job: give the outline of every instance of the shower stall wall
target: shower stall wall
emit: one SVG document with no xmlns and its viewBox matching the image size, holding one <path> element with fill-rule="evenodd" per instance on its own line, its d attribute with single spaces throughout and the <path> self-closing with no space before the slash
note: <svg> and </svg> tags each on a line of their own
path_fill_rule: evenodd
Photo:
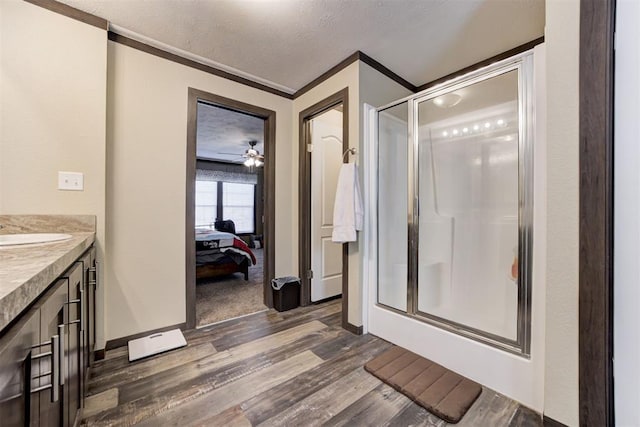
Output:
<svg viewBox="0 0 640 427">
<path fill-rule="evenodd" d="M 531 267 L 533 201 L 532 125 L 533 55 L 529 52 L 378 110 L 378 211 L 377 248 L 378 281 L 377 304 L 382 307 L 524 357 L 530 353 Z"/>
</svg>

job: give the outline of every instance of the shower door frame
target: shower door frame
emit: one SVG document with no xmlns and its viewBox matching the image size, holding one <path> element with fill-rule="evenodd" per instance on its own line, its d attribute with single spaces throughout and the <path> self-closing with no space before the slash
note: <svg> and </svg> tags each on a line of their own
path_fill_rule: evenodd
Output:
<svg viewBox="0 0 640 427">
<path fill-rule="evenodd" d="M 376 109 L 376 116 L 383 110 L 406 103 L 408 110 L 408 149 L 407 168 L 408 190 L 407 199 L 408 207 L 408 247 L 407 308 L 406 312 L 381 303 L 377 291 L 376 305 L 383 308 L 506 351 L 529 359 L 531 351 L 531 317 L 533 214 L 533 139 L 535 119 L 533 105 L 533 49 L 430 88 L 420 93 L 393 102 Z M 418 107 L 420 103 L 506 73 L 511 71 L 518 71 L 518 205 L 518 282 L 517 339 L 513 340 L 441 317 L 420 311 L 418 305 L 419 214 L 419 178 Z M 379 246 L 379 223 L 376 240 Z"/>
</svg>

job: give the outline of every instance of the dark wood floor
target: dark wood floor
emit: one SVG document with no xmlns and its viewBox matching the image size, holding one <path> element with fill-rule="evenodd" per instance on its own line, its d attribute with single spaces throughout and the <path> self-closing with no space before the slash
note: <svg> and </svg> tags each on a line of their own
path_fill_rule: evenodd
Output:
<svg viewBox="0 0 640 427">
<path fill-rule="evenodd" d="M 340 299 L 330 302 L 281 313 L 272 310 L 198 330 L 185 332 L 188 347 L 134 363 L 128 363 L 126 347 L 109 351 L 104 360 L 97 363 L 92 372 L 83 423 L 87 425 L 214 426 L 311 426 L 316 425 L 353 426 L 443 426 L 447 424 L 363 370 L 364 363 L 390 347 L 389 343 L 371 335 L 357 336 L 340 328 Z M 485 389 L 458 426 L 542 426 L 538 415 L 497 393 Z"/>
</svg>

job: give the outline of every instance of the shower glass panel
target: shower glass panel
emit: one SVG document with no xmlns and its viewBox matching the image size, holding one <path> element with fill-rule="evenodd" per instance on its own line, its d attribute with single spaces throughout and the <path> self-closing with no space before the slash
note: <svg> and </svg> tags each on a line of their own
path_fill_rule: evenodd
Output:
<svg viewBox="0 0 640 427">
<path fill-rule="evenodd" d="M 417 105 L 419 225 L 418 254 L 417 313 L 482 332 L 514 343 L 518 339 L 519 179 L 519 75 L 516 69 L 420 101 Z"/>
<path fill-rule="evenodd" d="M 408 239 L 408 145 L 408 101 L 379 111 L 378 122 L 378 181 L 379 185 L 378 204 L 378 277 L 378 303 L 403 311 L 407 311 Z"/>
<path fill-rule="evenodd" d="M 449 331 L 526 357 L 530 351 L 530 335 L 533 199 L 533 109 L 532 52 L 527 52 L 481 69 L 378 109 L 378 214 L 377 218 L 378 238 L 378 305 Z"/>
</svg>

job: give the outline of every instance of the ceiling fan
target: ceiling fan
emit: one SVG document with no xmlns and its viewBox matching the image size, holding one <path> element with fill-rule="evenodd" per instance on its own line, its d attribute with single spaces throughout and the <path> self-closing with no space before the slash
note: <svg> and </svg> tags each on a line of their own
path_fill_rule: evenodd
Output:
<svg viewBox="0 0 640 427">
<path fill-rule="evenodd" d="M 264 164 L 264 155 L 261 155 L 259 151 L 255 147 L 258 141 L 254 140 L 251 140 L 247 143 L 251 146 L 245 152 L 242 156 L 245 160 L 244 164 L 249 167 L 254 166 L 259 167 Z"/>
<path fill-rule="evenodd" d="M 250 140 L 246 142 L 251 146 L 247 149 L 246 149 L 244 153 L 239 156 L 244 159 L 243 164 L 248 167 L 259 167 L 263 166 L 264 162 L 264 157 L 255 147 L 259 141 L 255 140 Z M 219 153 L 217 154 L 234 155 L 239 155 L 236 153 Z"/>
</svg>

